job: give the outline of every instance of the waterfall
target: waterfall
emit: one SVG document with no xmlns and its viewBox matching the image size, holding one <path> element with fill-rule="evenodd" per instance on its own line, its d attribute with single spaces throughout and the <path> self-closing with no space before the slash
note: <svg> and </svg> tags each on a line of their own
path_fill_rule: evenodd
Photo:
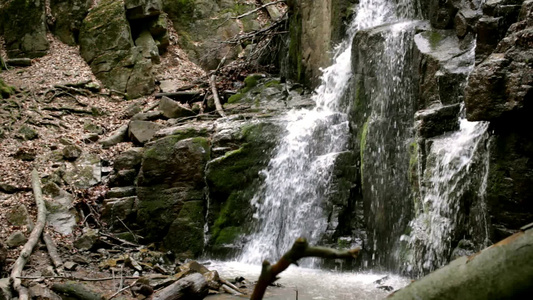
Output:
<svg viewBox="0 0 533 300">
<path fill-rule="evenodd" d="M 483 246 L 487 246 L 488 233 L 484 229 L 488 228 L 484 198 L 488 175 L 488 126 L 488 122 L 468 122 L 464 117 L 460 119 L 460 130 L 450 134 L 430 139 L 430 149 L 427 155 L 427 162 L 421 178 L 419 203 L 415 204 L 416 217 L 409 223 L 410 233 L 401 237 L 407 242 L 409 251 L 406 261 L 405 271 L 418 275 L 431 271 L 447 263 L 453 249 L 452 241 L 462 237 L 458 235 L 462 232 L 466 235 L 482 235 L 478 238 Z M 469 213 L 463 211 L 477 201 L 478 211 L 473 221 L 478 228 L 479 232 L 470 232 L 460 229 L 461 223 L 466 223 L 465 219 Z"/>
<path fill-rule="evenodd" d="M 323 71 L 320 85 L 316 90 L 313 99 L 316 104 L 316 108 L 290 111 L 281 118 L 286 127 L 286 133 L 277 146 L 266 170 L 262 171 L 265 178 L 264 183 L 251 201 L 255 208 L 256 230 L 244 248 L 240 258 L 243 262 L 258 263 L 264 259 L 276 259 L 289 249 L 297 237 L 304 236 L 312 243 L 316 243 L 325 231 L 328 221 L 322 209 L 330 191 L 330 183 L 334 164 L 340 153 L 348 152 L 349 127 L 348 116 L 342 108 L 341 101 L 345 93 L 352 75 L 351 64 L 352 41 L 357 31 L 382 24 L 398 20 L 395 2 L 384 0 L 361 0 L 355 17 L 349 26 L 346 37 L 335 49 L 334 63 Z M 409 6 L 409 2 L 399 1 L 404 9 Z"/>
</svg>

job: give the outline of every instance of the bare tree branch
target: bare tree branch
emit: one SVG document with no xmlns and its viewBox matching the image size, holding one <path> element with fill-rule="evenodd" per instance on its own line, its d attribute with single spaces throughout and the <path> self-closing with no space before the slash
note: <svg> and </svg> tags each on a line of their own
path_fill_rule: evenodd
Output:
<svg viewBox="0 0 533 300">
<path fill-rule="evenodd" d="M 256 12 L 269 6 L 284 2 L 286 2 L 286 0 L 280 0 L 278 1 L 267 3 L 257 8 L 240 15 L 235 17 L 230 18 L 232 19 L 240 19 L 252 14 Z"/>
<path fill-rule="evenodd" d="M 279 278 L 276 276 L 286 269 L 292 264 L 296 264 L 299 259 L 306 257 L 333 258 L 338 258 L 351 259 L 356 258 L 361 250 L 359 247 L 349 250 L 336 250 L 331 248 L 310 246 L 305 238 L 298 238 L 295 242 L 290 250 L 284 254 L 278 262 L 272 265 L 267 261 L 263 261 L 262 270 L 260 276 L 252 294 L 250 300 L 262 300 L 267 287 Z"/>
</svg>

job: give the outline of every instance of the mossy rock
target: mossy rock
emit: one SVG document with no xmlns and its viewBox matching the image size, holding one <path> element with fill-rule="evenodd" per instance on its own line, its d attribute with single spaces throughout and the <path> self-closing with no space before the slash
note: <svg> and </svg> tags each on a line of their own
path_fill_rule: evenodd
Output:
<svg viewBox="0 0 533 300">
<path fill-rule="evenodd" d="M 190 251 L 196 257 L 202 253 L 204 245 L 204 231 L 203 227 L 204 223 L 205 208 L 204 201 L 190 201 L 184 203 L 177 217 L 170 226 L 166 236 L 163 240 L 163 244 L 166 250 L 170 250 L 178 254 L 186 253 Z"/>
<path fill-rule="evenodd" d="M 3 99 L 8 98 L 15 93 L 15 89 L 13 86 L 7 85 L 0 77 L 0 99 Z"/>
</svg>

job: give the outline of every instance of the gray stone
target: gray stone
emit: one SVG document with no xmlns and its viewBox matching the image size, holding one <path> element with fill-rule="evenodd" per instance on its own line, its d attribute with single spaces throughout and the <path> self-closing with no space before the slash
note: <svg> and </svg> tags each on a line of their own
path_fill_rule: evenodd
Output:
<svg viewBox="0 0 533 300">
<path fill-rule="evenodd" d="M 126 187 L 112 187 L 106 194 L 106 198 L 110 199 L 111 198 L 121 198 L 126 197 L 135 196 L 136 193 L 135 186 L 128 186 Z"/>
<path fill-rule="evenodd" d="M 102 167 L 100 159 L 97 155 L 89 153 L 83 153 L 76 161 L 67 163 L 65 172 L 63 178 L 67 184 L 75 186 L 81 188 L 88 188 L 101 182 L 101 169 Z"/>
<path fill-rule="evenodd" d="M 34 149 L 29 149 L 24 147 L 20 147 L 13 155 L 14 158 L 17 159 L 24 161 L 32 161 L 36 159 L 37 154 Z"/>
<path fill-rule="evenodd" d="M 126 107 L 122 113 L 122 114 L 124 117 L 125 118 L 130 118 L 139 113 L 142 111 L 143 101 L 137 101 L 130 104 Z"/>
<path fill-rule="evenodd" d="M 181 125 L 164 128 L 160 130 L 155 134 L 155 138 L 159 138 L 174 135 L 179 136 L 184 138 L 195 137 L 207 137 L 214 132 L 214 124 L 210 123 L 200 122 L 189 122 L 189 123 Z"/>
<path fill-rule="evenodd" d="M 72 46 L 77 45 L 79 31 L 81 28 L 82 22 L 88 13 L 93 1 L 89 0 L 50 0 L 50 6 L 51 14 L 55 20 L 54 24 L 51 26 L 51 30 L 62 42 Z"/>
<path fill-rule="evenodd" d="M 164 118 L 163 117 L 162 113 L 159 111 L 149 111 L 151 112 L 142 113 L 138 113 L 134 115 L 131 119 L 131 120 L 150 121 L 154 121 L 160 119 Z"/>
<path fill-rule="evenodd" d="M 24 245 L 27 241 L 27 239 L 25 235 L 20 231 L 15 231 L 7 238 L 6 243 L 7 246 L 12 248 L 15 247 Z"/>
<path fill-rule="evenodd" d="M 91 122 L 92 121 L 85 121 L 84 126 L 84 130 L 91 133 L 95 133 L 99 135 L 103 134 L 104 133 L 104 129 L 100 126 Z"/>
<path fill-rule="evenodd" d="M 76 145 L 68 145 L 63 148 L 63 156 L 66 160 L 73 161 L 77 159 L 81 156 L 82 152 L 82 148 Z"/>
<path fill-rule="evenodd" d="M 25 125 L 22 125 L 18 130 L 15 137 L 25 140 L 33 140 L 38 138 L 38 133 L 34 129 L 29 126 Z"/>
<path fill-rule="evenodd" d="M 33 223 L 30 218 L 29 214 L 24 204 L 19 204 L 11 208 L 6 217 L 7 217 L 8 222 L 12 225 L 17 226 L 26 226 L 31 229 L 33 227 Z"/>
<path fill-rule="evenodd" d="M 78 249 L 82 251 L 92 249 L 99 238 L 99 232 L 97 229 L 85 228 L 84 229 L 84 233 L 72 243 Z"/>
<path fill-rule="evenodd" d="M 124 170 L 120 170 L 115 172 L 110 176 L 109 181 L 109 186 L 111 187 L 122 186 L 129 186 L 134 185 L 138 172 L 138 170 L 134 169 L 126 169 Z"/>
<path fill-rule="evenodd" d="M 23 57 L 35 58 L 43 56 L 47 54 L 49 47 L 49 43 L 46 36 L 45 11 L 45 5 L 44 1 L 13 0 L 6 3 L 3 13 L 6 17 L 3 23 L 4 31 L 5 47 L 8 57 L 18 58 Z"/>
<path fill-rule="evenodd" d="M 128 84 L 126 90 L 129 98 L 135 99 L 140 97 L 144 95 L 148 95 L 152 93 L 155 89 L 155 81 L 154 77 L 152 73 L 152 63 L 150 59 L 144 59 L 139 57 L 136 62 L 129 79 L 128 80 Z"/>
<path fill-rule="evenodd" d="M 147 121 L 143 121 L 133 120 L 135 121 L 130 121 L 129 126 L 129 130 L 128 134 L 131 140 L 135 143 L 139 144 L 143 144 L 151 140 L 157 131 L 161 129 L 162 125 L 153 122 Z"/>
<path fill-rule="evenodd" d="M 135 41 L 135 45 L 141 48 L 141 52 L 144 58 L 151 59 L 153 64 L 159 64 L 160 62 L 159 51 L 156 44 L 154 39 L 151 34 L 148 30 L 143 30 L 139 35 Z"/>
<path fill-rule="evenodd" d="M 140 167 L 142 160 L 144 148 L 140 147 L 131 148 L 117 156 L 113 164 L 114 170 L 137 169 Z"/>
<path fill-rule="evenodd" d="M 55 231 L 65 235 L 71 234 L 76 227 L 77 213 L 75 209 L 73 209 L 74 201 L 74 197 L 69 193 L 63 190 L 59 190 L 58 194 L 54 194 L 52 199 L 45 200 L 46 205 L 48 213 L 47 216 L 47 224 L 51 226 Z"/>
<path fill-rule="evenodd" d="M 128 135 L 128 125 L 123 125 L 116 130 L 108 137 L 103 139 L 99 142 L 102 146 L 104 148 L 109 148 L 119 143 L 127 141 Z"/>
<path fill-rule="evenodd" d="M 161 92 L 166 93 L 171 92 L 175 92 L 180 83 L 180 81 L 176 80 L 161 80 L 160 83 L 160 88 Z"/>
<path fill-rule="evenodd" d="M 96 133 L 91 133 L 83 135 L 81 140 L 85 143 L 88 143 L 86 144 L 97 142 L 99 139 L 99 135 Z"/>
<path fill-rule="evenodd" d="M 128 223 L 134 221 L 134 218 L 137 212 L 136 209 L 136 196 L 129 196 L 131 197 L 117 198 L 113 198 L 104 200 L 102 211 L 102 219 L 114 230 L 119 229 L 124 231 L 124 226 L 121 222 Z"/>
<path fill-rule="evenodd" d="M 75 271 L 77 269 L 78 265 L 78 264 L 72 261 L 66 261 L 63 265 L 66 270 L 71 271 Z"/>
<path fill-rule="evenodd" d="M 11 284 L 11 279 L 9 278 L 0 278 L 0 300 L 8 300 L 12 299 Z"/>
<path fill-rule="evenodd" d="M 177 118 L 191 116 L 195 115 L 195 113 L 191 110 L 182 105 L 178 102 L 171 99 L 165 96 L 163 96 L 159 104 L 159 109 L 165 117 L 170 118 Z"/>
<path fill-rule="evenodd" d="M 148 17 L 160 15 L 162 12 L 162 5 L 160 0 L 125 0 L 126 14 L 128 19 L 130 20 L 143 19 Z"/>
<path fill-rule="evenodd" d="M 62 298 L 58 295 L 49 289 L 44 285 L 36 283 L 32 285 L 31 285 L 28 290 L 30 297 L 30 299 L 49 300 L 61 300 Z"/>
</svg>

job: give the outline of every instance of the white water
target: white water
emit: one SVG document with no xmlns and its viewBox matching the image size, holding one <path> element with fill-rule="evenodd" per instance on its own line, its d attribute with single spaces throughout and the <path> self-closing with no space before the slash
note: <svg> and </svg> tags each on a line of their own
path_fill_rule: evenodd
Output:
<svg viewBox="0 0 533 300">
<path fill-rule="evenodd" d="M 298 291 L 298 300 L 321 299 L 327 300 L 332 299 L 344 300 L 353 299 L 377 300 L 385 298 L 390 292 L 379 289 L 378 286 L 390 286 L 396 290 L 403 287 L 408 284 L 410 280 L 402 277 L 380 273 L 333 272 L 321 270 L 290 266 L 287 270 L 280 274 L 280 278 L 276 283 L 282 284 L 282 288 L 271 287 L 267 289 L 267 293 L 265 298 L 279 300 L 295 300 L 296 291 Z M 238 277 L 243 277 L 249 282 L 256 281 L 259 276 L 261 269 L 260 265 L 251 265 L 239 262 L 220 262 L 216 261 L 207 267 L 218 270 L 221 277 L 231 279 Z M 374 282 L 387 276 L 385 280 L 379 284 Z"/>
<path fill-rule="evenodd" d="M 263 171 L 265 178 L 264 184 L 251 201 L 256 209 L 256 233 L 252 235 L 249 243 L 245 245 L 240 260 L 249 263 L 258 263 L 265 259 L 278 259 L 291 245 L 300 236 L 306 237 L 311 243 L 316 243 L 327 228 L 327 220 L 323 212 L 323 206 L 329 192 L 329 185 L 333 165 L 339 153 L 347 150 L 349 127 L 347 115 L 340 110 L 341 102 L 351 77 L 351 47 L 353 38 L 357 30 L 368 28 L 396 20 L 396 7 L 391 1 L 381 0 L 361 0 L 356 16 L 350 25 L 345 40 L 337 46 L 333 65 L 323 70 L 322 81 L 313 98 L 317 106 L 313 109 L 292 110 L 281 118 L 286 125 L 286 133 L 276 149 L 267 169 Z"/>
<path fill-rule="evenodd" d="M 460 119 L 460 130 L 447 136 L 433 139 L 433 143 L 428 157 L 429 162 L 425 172 L 425 184 L 421 184 L 421 203 L 415 208 L 416 218 L 410 222 L 411 233 L 407 236 L 402 236 L 402 240 L 406 240 L 411 251 L 407 260 L 408 265 L 406 270 L 417 273 L 431 271 L 447 263 L 452 246 L 451 242 L 461 216 L 460 210 L 462 198 L 472 185 L 475 173 L 482 173 L 482 178 L 477 193 L 480 198 L 482 219 L 477 220 L 479 228 L 487 228 L 483 196 L 486 188 L 488 173 L 488 151 L 483 149 L 488 138 L 488 122 L 470 122 L 465 119 Z M 474 155 L 483 154 L 481 158 L 482 164 Z M 480 164 L 480 169 L 475 169 L 476 164 Z"/>
</svg>

